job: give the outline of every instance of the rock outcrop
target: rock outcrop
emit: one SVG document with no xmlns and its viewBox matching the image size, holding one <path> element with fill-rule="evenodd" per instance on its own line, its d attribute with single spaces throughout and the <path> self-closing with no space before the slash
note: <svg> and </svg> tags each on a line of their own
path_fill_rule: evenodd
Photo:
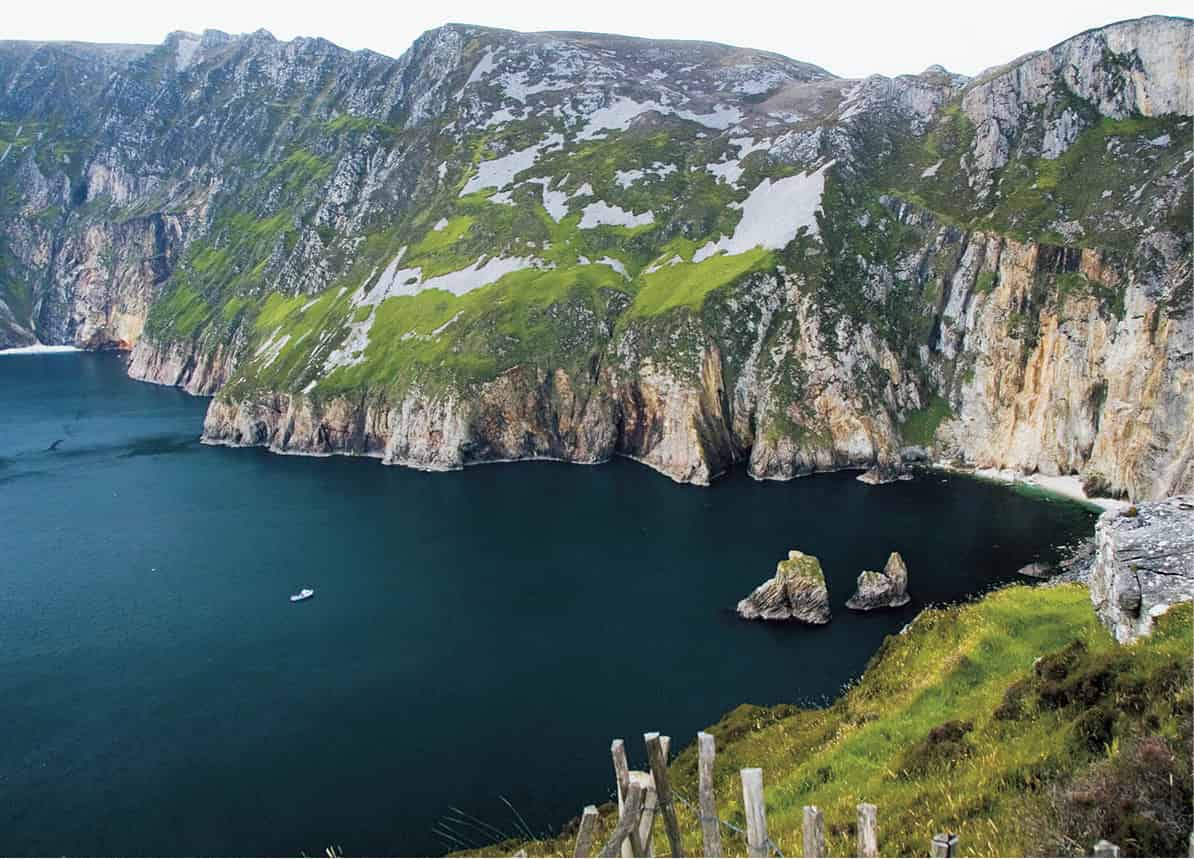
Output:
<svg viewBox="0 0 1194 859">
<path fill-rule="evenodd" d="M 897 552 L 892 552 L 882 572 L 865 571 L 858 576 L 856 593 L 846 602 L 847 607 L 854 610 L 865 611 L 906 605 L 911 600 L 908 591 L 908 572 L 901 555 Z"/>
<path fill-rule="evenodd" d="M 880 465 L 870 468 L 855 479 L 869 485 L 882 485 L 903 480 L 909 480 L 914 477 L 903 468 L 884 465 Z"/>
<path fill-rule="evenodd" d="M 1053 576 L 1056 568 L 1052 565 L 1044 562 L 1036 561 L 1025 565 L 1018 569 L 1017 574 L 1023 576 L 1040 579 L 1048 579 Z"/>
<path fill-rule="evenodd" d="M 1122 644 L 1150 633 L 1155 619 L 1176 603 L 1194 600 L 1194 496 L 1176 496 L 1158 502 L 1144 503 L 1122 512 L 1109 511 L 1101 516 L 1096 526 L 1094 562 L 1089 581 L 1092 602 L 1102 622 Z"/>
<path fill-rule="evenodd" d="M 787 559 L 778 563 L 775 576 L 762 584 L 738 604 L 737 612 L 740 617 L 750 620 L 783 621 L 793 620 L 816 625 L 827 624 L 830 619 L 828 592 L 820 561 L 815 557 L 792 549 Z"/>
</svg>

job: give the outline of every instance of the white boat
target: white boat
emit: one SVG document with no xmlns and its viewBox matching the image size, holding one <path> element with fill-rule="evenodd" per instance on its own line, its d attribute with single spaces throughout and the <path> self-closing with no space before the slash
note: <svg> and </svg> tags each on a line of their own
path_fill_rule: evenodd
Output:
<svg viewBox="0 0 1194 859">
<path fill-rule="evenodd" d="M 291 595 L 289 599 L 292 602 L 296 602 L 308 599 L 313 596 L 315 590 L 308 588 L 303 588 L 296 594 Z"/>
</svg>

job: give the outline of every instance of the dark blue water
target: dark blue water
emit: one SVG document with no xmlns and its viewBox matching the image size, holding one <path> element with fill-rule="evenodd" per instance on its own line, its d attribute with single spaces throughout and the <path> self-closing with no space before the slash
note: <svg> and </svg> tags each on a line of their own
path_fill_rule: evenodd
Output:
<svg viewBox="0 0 1194 859">
<path fill-rule="evenodd" d="M 610 793 L 609 741 L 623 735 L 638 759 L 643 731 L 662 730 L 683 743 L 736 704 L 820 700 L 857 675 L 886 635 L 896 632 L 928 602 L 958 600 L 1011 578 L 1018 567 L 1092 527 L 1092 514 L 1070 503 L 1040 501 L 983 482 L 937 476 L 881 487 L 864 486 L 851 473 L 764 484 L 735 473 L 709 490 L 680 486 L 634 463 L 586 467 L 531 462 L 431 475 L 354 459 L 311 459 L 201 446 L 196 442 L 206 401 L 127 379 L 118 355 L 0 356 L 0 854 L 320 854 L 333 843 L 350 855 L 441 853 L 448 845 L 431 833 L 437 819 L 455 805 L 509 833 L 517 827 L 504 796 L 537 831 L 554 827 Z M 836 617 L 827 628 L 741 623 L 729 609 L 773 570 L 790 547 L 817 554 L 827 572 Z M 902 611 L 859 616 L 842 607 L 861 568 L 879 568 L 893 548 L 907 559 L 914 601 Z M 286 598 L 303 585 L 317 589 L 315 599 L 293 606 Z"/>
</svg>

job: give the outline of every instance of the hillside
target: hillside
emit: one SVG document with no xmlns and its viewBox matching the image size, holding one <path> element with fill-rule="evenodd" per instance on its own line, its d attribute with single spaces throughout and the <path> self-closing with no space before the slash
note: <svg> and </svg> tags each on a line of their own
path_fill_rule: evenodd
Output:
<svg viewBox="0 0 1194 859">
<path fill-rule="evenodd" d="M 740 767 L 763 767 L 769 834 L 785 856 L 801 855 L 802 806 L 815 805 L 823 811 L 829 856 L 855 855 L 856 803 L 869 802 L 878 806 L 880 855 L 925 856 L 934 832 L 958 832 L 962 856 L 1085 855 L 1100 837 L 1119 845 L 1125 856 L 1185 855 L 1194 818 L 1190 751 L 1192 744 L 1192 612 L 1188 602 L 1163 616 L 1154 635 L 1128 647 L 1119 647 L 1095 617 L 1086 587 L 1065 585 L 1055 587 L 1009 587 L 968 605 L 924 611 L 902 634 L 888 638 L 859 681 L 826 709 L 740 706 L 709 729 L 717 741 L 715 780 L 720 818 L 742 828 Z M 697 752 L 691 738 L 674 738 L 684 747 L 669 769 L 679 795 L 692 803 L 697 797 Z M 482 854 L 572 855 L 573 832 L 532 843 L 504 843 Z M 700 829 L 692 808 L 681 804 L 679 813 L 687 855 L 701 855 Z M 609 803 L 602 808 L 598 836 L 604 838 L 617 818 L 616 807 Z M 632 769 L 645 767 L 641 739 L 627 737 Z M 745 842 L 723 829 L 726 855 L 745 855 Z M 656 855 L 669 855 L 661 826 L 656 827 Z"/>
<path fill-rule="evenodd" d="M 761 479 L 929 456 L 982 466 L 1082 476 L 1094 491 L 1148 499 L 1194 487 L 1191 291 L 1191 21 L 1154 17 L 1093 30 L 970 81 L 934 66 L 918 75 L 845 81 L 818 67 L 745 48 L 575 33 L 527 34 L 452 24 L 424 34 L 401 59 L 345 51 L 323 40 L 175 33 L 159 46 L 0 43 L 0 347 L 36 342 L 132 350 L 131 375 L 212 395 L 205 440 L 307 453 L 351 453 L 432 470 L 505 459 L 553 458 L 586 463 L 630 456 L 680 481 L 705 484 L 738 461 Z"/>
</svg>

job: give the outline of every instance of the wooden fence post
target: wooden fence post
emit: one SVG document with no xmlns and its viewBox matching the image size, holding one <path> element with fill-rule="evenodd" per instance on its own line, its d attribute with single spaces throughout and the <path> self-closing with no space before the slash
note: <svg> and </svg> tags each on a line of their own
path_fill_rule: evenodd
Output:
<svg viewBox="0 0 1194 859">
<path fill-rule="evenodd" d="M 698 735 L 699 761 L 699 803 L 703 841 L 704 856 L 716 859 L 721 856 L 720 828 L 715 801 L 713 778 L 713 772 L 715 753 L 715 737 L 701 731 Z"/>
<path fill-rule="evenodd" d="M 825 853 L 823 816 L 820 810 L 814 806 L 803 806 L 803 857 L 823 857 Z"/>
<path fill-rule="evenodd" d="M 640 837 L 645 857 L 654 857 L 653 826 L 658 808 L 658 795 L 655 788 L 653 776 L 648 776 L 648 782 L 649 788 L 644 800 L 643 816 L 639 829 Z M 670 742 L 670 737 L 661 735 L 660 740 L 665 760 L 669 758 Z"/>
<path fill-rule="evenodd" d="M 668 775 L 666 757 L 659 733 L 652 732 L 644 735 L 656 791 L 672 856 L 683 857 L 681 837 Z"/>
<path fill-rule="evenodd" d="M 616 778 L 619 816 L 623 813 L 626 793 L 628 788 L 629 770 L 624 741 L 620 739 L 614 739 L 611 745 L 611 750 Z M 632 847 L 628 841 L 624 841 L 621 848 L 623 857 L 630 859 L 633 853 Z"/>
<path fill-rule="evenodd" d="M 619 854 L 624 843 L 638 824 L 642 809 L 643 795 L 643 788 L 638 784 L 630 784 L 627 790 L 623 811 L 620 815 L 618 823 L 610 837 L 599 853 L 600 859 L 612 859 Z"/>
<path fill-rule="evenodd" d="M 649 774 L 638 771 L 630 771 L 630 785 L 637 785 L 643 790 L 643 802 L 638 825 L 631 831 L 629 840 L 634 857 L 648 857 L 653 855 L 650 839 L 656 812 L 658 806 L 656 790 L 652 778 Z"/>
<path fill-rule="evenodd" d="M 595 806 L 589 805 L 584 808 L 581 818 L 573 857 L 589 857 L 592 850 L 593 837 L 598 816 L 598 812 Z"/>
<path fill-rule="evenodd" d="M 931 857 L 957 857 L 958 835 L 950 833 L 939 833 L 933 837 L 931 847 Z"/>
<path fill-rule="evenodd" d="M 740 772 L 747 829 L 748 857 L 767 857 L 770 853 L 768 839 L 762 772 L 761 768 L 744 768 Z"/>
<path fill-rule="evenodd" d="M 858 857 L 878 857 L 877 834 L 877 809 L 875 805 L 867 803 L 862 803 L 857 806 L 858 818 Z"/>
<path fill-rule="evenodd" d="M 1119 857 L 1120 854 L 1118 846 L 1106 840 L 1099 840 L 1094 846 L 1092 855 L 1095 857 Z"/>
</svg>

